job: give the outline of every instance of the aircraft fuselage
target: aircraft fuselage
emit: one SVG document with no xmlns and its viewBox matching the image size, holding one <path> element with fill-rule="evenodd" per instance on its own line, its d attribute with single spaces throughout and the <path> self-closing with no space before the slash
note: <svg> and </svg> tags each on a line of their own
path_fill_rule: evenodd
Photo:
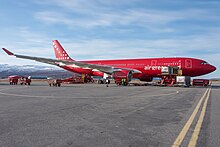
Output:
<svg viewBox="0 0 220 147">
<path fill-rule="evenodd" d="M 209 73 L 217 69 L 214 66 L 209 64 L 205 61 L 200 59 L 190 58 L 183 58 L 176 57 L 174 58 L 153 58 L 137 59 L 133 59 L 113 60 L 109 60 L 79 61 L 81 62 L 85 62 L 90 64 L 94 64 L 105 65 L 120 68 L 136 69 L 142 72 L 141 74 L 134 74 L 133 77 L 136 78 L 147 77 L 145 78 L 156 77 L 160 77 L 161 75 L 161 69 L 164 67 L 169 67 L 167 66 L 176 67 L 180 67 L 178 68 L 182 70 L 182 75 L 184 76 L 188 76 L 192 77 L 199 76 Z M 103 76 L 104 73 L 99 71 L 88 69 L 71 66 L 63 66 L 62 68 L 73 72 L 80 73 L 88 74 L 92 76 Z"/>
</svg>

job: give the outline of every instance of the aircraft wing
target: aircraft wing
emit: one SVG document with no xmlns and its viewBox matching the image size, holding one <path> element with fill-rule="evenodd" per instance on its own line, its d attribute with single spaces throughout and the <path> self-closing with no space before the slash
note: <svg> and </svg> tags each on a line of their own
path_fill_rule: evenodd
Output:
<svg viewBox="0 0 220 147">
<path fill-rule="evenodd" d="M 16 58 L 20 58 L 32 60 L 40 62 L 45 63 L 62 67 L 63 66 L 68 65 L 72 65 L 74 67 L 87 68 L 91 69 L 95 69 L 102 72 L 109 74 L 111 74 L 116 71 L 127 70 L 132 71 L 132 73 L 141 73 L 141 71 L 135 69 L 125 68 L 116 68 L 111 66 L 96 64 L 91 64 L 86 62 L 63 60 L 52 59 L 46 58 L 36 57 L 21 55 L 15 54 L 4 48 L 2 48 L 8 55 L 18 57 Z"/>
<path fill-rule="evenodd" d="M 59 60 L 46 58 L 37 57 L 27 56 L 15 54 L 4 48 L 2 48 L 8 55 L 18 57 L 16 58 L 21 58 L 25 59 L 34 60 L 40 62 L 54 65 L 58 65 L 56 62 Z"/>
</svg>

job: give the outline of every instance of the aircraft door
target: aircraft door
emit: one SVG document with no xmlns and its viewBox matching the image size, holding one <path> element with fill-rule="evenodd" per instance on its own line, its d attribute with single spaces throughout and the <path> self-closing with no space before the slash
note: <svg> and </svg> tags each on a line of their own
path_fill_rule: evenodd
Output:
<svg viewBox="0 0 220 147">
<path fill-rule="evenodd" d="M 190 59 L 185 59 L 185 68 L 192 68 L 192 60 Z"/>
<path fill-rule="evenodd" d="M 151 60 L 151 66 L 156 66 L 157 64 L 157 60 Z"/>
</svg>

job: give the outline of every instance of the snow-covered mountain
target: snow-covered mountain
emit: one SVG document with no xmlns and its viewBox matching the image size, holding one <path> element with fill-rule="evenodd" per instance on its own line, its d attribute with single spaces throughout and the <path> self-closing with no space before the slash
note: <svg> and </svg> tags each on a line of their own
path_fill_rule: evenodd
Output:
<svg viewBox="0 0 220 147">
<path fill-rule="evenodd" d="M 42 70 L 62 70 L 56 67 L 48 66 L 29 65 L 12 65 L 4 64 L 0 64 L 0 72 L 7 70 L 15 70 L 22 71 L 26 71 L 33 70 L 31 71 Z"/>
<path fill-rule="evenodd" d="M 68 72 L 68 71 L 62 69 L 55 66 L 47 66 L 29 65 L 16 65 L 0 64 L 0 78 L 4 78 L 10 75 L 15 75 L 32 76 L 44 76 L 57 77 L 72 76 L 73 74 L 72 72 Z"/>
</svg>

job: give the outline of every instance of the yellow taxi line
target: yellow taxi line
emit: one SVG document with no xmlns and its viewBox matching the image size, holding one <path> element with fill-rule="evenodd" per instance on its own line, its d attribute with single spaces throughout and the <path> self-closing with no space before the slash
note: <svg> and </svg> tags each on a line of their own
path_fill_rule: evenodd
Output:
<svg viewBox="0 0 220 147">
<path fill-rule="evenodd" d="M 179 134 L 172 146 L 173 147 L 179 147 L 186 135 L 190 127 L 193 122 L 193 120 L 194 120 L 197 113 L 202 103 L 202 102 L 206 95 L 208 91 L 208 89 L 207 89 L 202 97 L 199 101 L 190 117 L 185 125 Z"/>
<path fill-rule="evenodd" d="M 204 118 L 207 106 L 208 101 L 210 94 L 211 90 L 210 88 L 206 98 L 202 108 L 202 110 L 198 120 L 192 136 L 188 145 L 188 147 L 195 147 L 197 142 L 198 138 L 201 128 Z"/>
</svg>

